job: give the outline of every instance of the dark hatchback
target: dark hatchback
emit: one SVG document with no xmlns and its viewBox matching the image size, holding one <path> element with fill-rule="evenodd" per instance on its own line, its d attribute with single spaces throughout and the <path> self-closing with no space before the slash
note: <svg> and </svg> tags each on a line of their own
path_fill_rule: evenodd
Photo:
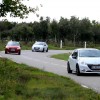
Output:
<svg viewBox="0 0 100 100">
<path fill-rule="evenodd" d="M 21 53 L 21 48 L 19 42 L 13 41 L 9 41 L 6 46 L 5 49 L 5 54 L 12 53 L 17 53 L 19 56 Z"/>
</svg>

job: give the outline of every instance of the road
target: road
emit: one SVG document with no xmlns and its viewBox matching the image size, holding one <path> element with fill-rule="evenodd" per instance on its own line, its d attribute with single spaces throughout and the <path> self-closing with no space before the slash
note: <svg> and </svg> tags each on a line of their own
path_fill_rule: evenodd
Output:
<svg viewBox="0 0 100 100">
<path fill-rule="evenodd" d="M 66 66 L 67 68 L 67 61 L 59 60 L 55 59 L 50 57 L 51 55 L 63 53 L 68 53 L 72 51 L 68 50 L 49 50 L 49 52 L 41 53 L 43 52 L 33 52 L 30 50 L 22 50 L 22 51 L 21 55 L 9 54 L 4 54 L 4 51 L 1 51 L 0 54 L 3 58 L 4 57 L 8 58 L 18 63 L 23 63 L 28 65 L 34 67 L 41 69 L 45 71 L 51 72 L 56 74 L 71 78 L 73 80 L 78 83 L 83 87 L 86 88 L 90 88 L 99 93 L 100 93 L 100 75 L 95 75 L 91 74 L 87 75 L 78 76 L 77 77 L 75 73 L 71 74 L 68 74 L 67 71 Z"/>
</svg>

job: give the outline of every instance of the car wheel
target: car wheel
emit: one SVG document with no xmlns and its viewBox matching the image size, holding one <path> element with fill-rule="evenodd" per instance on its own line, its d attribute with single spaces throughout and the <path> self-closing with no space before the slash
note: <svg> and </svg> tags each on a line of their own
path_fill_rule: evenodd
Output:
<svg viewBox="0 0 100 100">
<path fill-rule="evenodd" d="M 31 51 L 34 52 L 34 50 Z"/>
<path fill-rule="evenodd" d="M 21 53 L 21 51 L 19 51 L 18 54 L 19 56 Z"/>
<path fill-rule="evenodd" d="M 72 70 L 70 69 L 70 65 L 68 61 L 67 66 L 67 71 L 68 73 L 72 73 Z"/>
<path fill-rule="evenodd" d="M 43 53 L 44 51 L 44 47 L 42 51 Z"/>
<path fill-rule="evenodd" d="M 48 51 L 48 47 L 46 51 L 47 53 Z"/>
<path fill-rule="evenodd" d="M 5 54 L 7 54 L 7 51 L 5 49 Z"/>
<path fill-rule="evenodd" d="M 79 67 L 79 65 L 76 65 L 76 75 L 79 76 L 81 75 Z"/>
</svg>

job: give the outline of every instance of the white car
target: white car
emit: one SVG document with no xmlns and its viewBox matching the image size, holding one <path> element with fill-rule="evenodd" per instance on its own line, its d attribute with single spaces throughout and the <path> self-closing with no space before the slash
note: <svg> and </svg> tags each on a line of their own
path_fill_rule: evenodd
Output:
<svg viewBox="0 0 100 100">
<path fill-rule="evenodd" d="M 44 51 L 48 52 L 48 46 L 46 42 L 35 42 L 32 47 L 32 52 L 37 51 L 46 52 Z"/>
<path fill-rule="evenodd" d="M 72 73 L 72 71 L 76 72 L 77 75 L 80 75 L 82 73 L 100 73 L 100 50 L 93 48 L 82 48 L 78 49 L 75 49 L 71 55 L 69 57 L 67 64 L 67 69 L 68 73 Z"/>
</svg>

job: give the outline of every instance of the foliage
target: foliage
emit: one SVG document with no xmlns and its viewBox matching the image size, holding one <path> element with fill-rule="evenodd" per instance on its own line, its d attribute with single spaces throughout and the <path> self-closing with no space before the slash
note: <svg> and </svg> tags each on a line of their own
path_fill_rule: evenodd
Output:
<svg viewBox="0 0 100 100">
<path fill-rule="evenodd" d="M 32 46 L 34 43 L 34 41 L 30 41 L 28 42 L 24 41 L 20 41 L 21 49 L 24 50 L 31 50 Z M 66 47 L 64 47 L 62 49 L 58 46 L 53 44 L 48 44 L 48 46 L 49 50 L 65 50 L 66 48 Z M 6 45 L 8 41 L 0 41 L 0 51 L 4 51 L 5 49 L 5 45 Z M 69 49 L 74 49 L 70 47 L 70 48 L 67 47 L 68 50 Z"/>
<path fill-rule="evenodd" d="M 28 7 L 21 2 L 24 0 L 1 0 L 3 1 L 1 5 L 0 3 L 0 17 L 6 17 L 9 12 L 10 14 L 10 16 L 15 17 L 26 18 L 28 13 L 32 12 L 35 13 L 38 9 L 30 7 Z"/>
<path fill-rule="evenodd" d="M 61 40 L 62 40 L 63 44 L 63 46 L 66 46 L 70 44 L 68 43 L 74 44 L 69 46 L 79 47 L 83 47 L 83 44 L 85 41 L 90 42 L 96 45 L 96 44 L 100 42 L 100 23 L 96 22 L 97 21 L 93 21 L 91 22 L 88 18 L 84 18 L 80 20 L 78 20 L 80 19 L 74 16 L 73 16 L 69 19 L 61 17 L 61 18 L 58 23 L 56 20 L 50 21 L 50 18 L 48 17 L 45 19 L 44 20 L 42 16 L 40 19 L 40 22 L 34 21 L 36 22 L 30 23 L 15 23 L 9 22 L 5 20 L 0 22 L 0 38 L 1 40 L 8 39 L 6 40 L 10 39 L 15 40 L 22 41 L 22 40 L 26 42 L 26 43 L 30 41 L 45 41 L 52 44 L 56 44 L 59 45 Z"/>
<path fill-rule="evenodd" d="M 57 38 L 59 38 L 59 29 L 58 22 L 55 20 L 53 20 L 50 25 L 51 30 L 50 31 L 50 38 L 56 39 L 55 40 L 55 42 L 57 42 Z"/>
<path fill-rule="evenodd" d="M 70 79 L 66 77 L 60 76 L 47 72 L 45 72 L 41 70 L 27 66 L 28 65 L 20 64 L 16 63 L 4 58 L 0 58 L 0 100 L 100 100 L 100 94 L 98 94 L 90 89 L 83 88 L 78 84 L 77 84 Z"/>
</svg>

